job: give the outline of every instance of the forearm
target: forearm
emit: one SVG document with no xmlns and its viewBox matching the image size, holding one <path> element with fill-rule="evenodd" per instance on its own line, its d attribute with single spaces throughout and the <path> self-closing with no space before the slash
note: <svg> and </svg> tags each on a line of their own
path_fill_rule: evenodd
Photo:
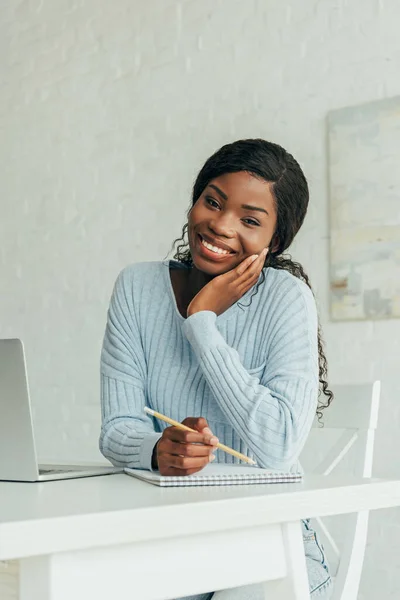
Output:
<svg viewBox="0 0 400 600">
<path fill-rule="evenodd" d="M 99 444 L 100 450 L 105 457 L 115 466 L 143 469 L 152 470 L 152 458 L 153 448 L 162 434 L 152 431 L 138 431 L 138 426 L 133 419 L 118 419 L 109 424 L 105 424 L 102 428 Z"/>
<path fill-rule="evenodd" d="M 259 379 L 251 375 L 242 365 L 238 352 L 227 344 L 219 332 L 215 324 L 215 314 L 204 311 L 195 315 L 184 324 L 185 332 L 199 361 L 200 366 L 210 388 L 222 411 L 231 425 L 252 452 L 260 465 L 276 468 L 286 467 L 296 461 L 309 432 L 317 402 L 318 381 L 315 365 L 305 367 L 309 358 L 294 360 L 286 368 L 286 372 L 269 376 L 267 364 L 261 383 Z"/>
<path fill-rule="evenodd" d="M 143 412 L 144 400 L 143 390 L 136 386 L 105 375 L 103 370 L 101 377 L 101 389 L 102 423 L 99 445 L 101 453 L 116 466 L 147 469 L 151 471 L 151 459 L 154 445 L 162 434 L 155 432 L 153 421 Z"/>
</svg>

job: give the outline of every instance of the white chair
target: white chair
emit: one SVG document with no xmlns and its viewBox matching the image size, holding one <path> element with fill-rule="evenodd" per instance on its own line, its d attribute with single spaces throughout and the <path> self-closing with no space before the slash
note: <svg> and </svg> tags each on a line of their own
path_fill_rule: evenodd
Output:
<svg viewBox="0 0 400 600">
<path fill-rule="evenodd" d="M 325 475 L 329 475 L 350 451 L 354 452 L 354 466 L 353 475 L 363 477 L 371 477 L 373 457 L 375 431 L 377 427 L 381 387 L 379 380 L 368 384 L 331 386 L 335 396 L 330 407 L 323 412 L 323 429 L 316 419 L 313 425 L 314 430 L 319 428 L 319 432 L 311 431 L 310 439 L 318 433 L 320 439 L 324 439 L 324 431 L 332 429 L 338 429 L 345 430 L 323 460 L 313 472 Z M 329 545 L 334 554 L 337 558 L 338 566 L 334 579 L 334 591 L 331 600 L 353 600 L 357 598 L 364 558 L 367 536 L 369 511 L 364 511 L 348 516 L 346 531 L 342 540 L 342 550 L 340 551 L 331 533 L 322 519 L 316 518 L 325 548 Z"/>
</svg>

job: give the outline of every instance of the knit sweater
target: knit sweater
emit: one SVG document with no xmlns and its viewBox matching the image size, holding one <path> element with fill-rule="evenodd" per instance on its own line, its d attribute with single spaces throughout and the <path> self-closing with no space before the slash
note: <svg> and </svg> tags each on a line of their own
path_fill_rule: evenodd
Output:
<svg viewBox="0 0 400 600">
<path fill-rule="evenodd" d="M 178 310 L 170 276 L 170 268 L 186 269 L 191 268 L 176 261 L 165 260 L 158 262 L 142 262 L 126 267 L 118 276 L 111 298 L 101 356 L 101 389 L 102 423 L 99 449 L 114 465 L 151 470 L 152 451 L 167 424 L 149 416 L 143 410 L 145 405 L 178 421 L 188 417 L 205 417 L 213 433 L 223 443 L 254 459 L 260 467 L 284 470 L 302 470 L 297 460 L 309 433 L 317 407 L 318 381 L 317 315 L 313 296 L 306 284 L 285 271 L 264 267 L 265 280 L 254 295 L 254 286 L 237 302 L 219 316 L 210 311 L 200 311 L 185 319 Z M 218 449 L 216 461 L 230 463 L 240 461 Z"/>
</svg>

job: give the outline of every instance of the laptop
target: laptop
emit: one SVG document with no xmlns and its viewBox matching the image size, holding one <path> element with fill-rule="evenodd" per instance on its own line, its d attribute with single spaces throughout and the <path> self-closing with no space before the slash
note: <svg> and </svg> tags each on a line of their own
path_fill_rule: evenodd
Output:
<svg viewBox="0 0 400 600">
<path fill-rule="evenodd" d="M 103 466 L 53 465 L 38 465 L 34 436 L 27 374 L 23 342 L 19 339 L 0 339 L 0 480 L 5 481 L 38 482 L 44 481 L 88 477 L 123 472 L 122 468 Z"/>
</svg>

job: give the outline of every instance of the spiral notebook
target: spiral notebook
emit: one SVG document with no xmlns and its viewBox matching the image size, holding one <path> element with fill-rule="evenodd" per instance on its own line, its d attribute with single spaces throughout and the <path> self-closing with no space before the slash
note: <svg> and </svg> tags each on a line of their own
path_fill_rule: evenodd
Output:
<svg viewBox="0 0 400 600">
<path fill-rule="evenodd" d="M 209 464 L 201 471 L 192 475 L 184 476 L 162 476 L 158 471 L 152 472 L 143 470 L 126 468 L 124 469 L 125 473 L 157 486 L 166 487 L 209 486 L 241 485 L 254 484 L 277 483 L 298 482 L 302 481 L 302 473 L 298 472 L 284 472 L 245 465 Z"/>
</svg>

